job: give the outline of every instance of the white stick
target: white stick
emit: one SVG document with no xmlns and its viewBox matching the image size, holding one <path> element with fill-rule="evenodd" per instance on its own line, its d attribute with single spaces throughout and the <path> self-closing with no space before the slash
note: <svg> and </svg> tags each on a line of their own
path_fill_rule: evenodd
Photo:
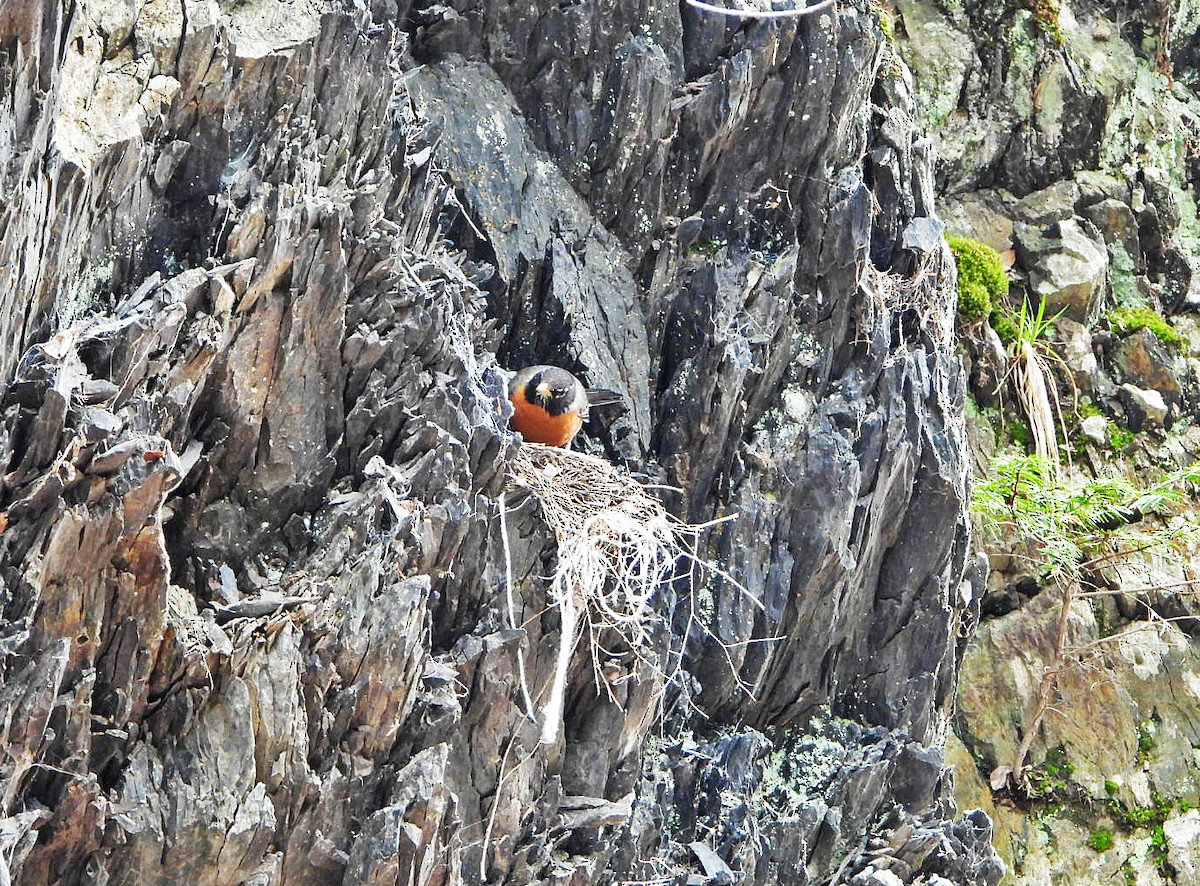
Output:
<svg viewBox="0 0 1200 886">
<path fill-rule="evenodd" d="M 821 11 L 834 5 L 835 0 L 824 0 L 814 5 L 797 9 L 785 10 L 750 10 L 734 9 L 714 5 L 698 0 L 687 0 L 688 4 L 701 10 L 738 18 L 759 19 L 798 17 Z"/>
<path fill-rule="evenodd" d="M 579 616 L 575 603 L 573 589 L 567 589 L 558 602 L 561 625 L 560 643 L 550 695 L 543 710 L 544 719 L 540 739 L 541 744 L 553 744 L 558 740 L 559 726 L 563 718 L 564 698 L 569 666 L 577 640 L 577 631 Z"/>
</svg>

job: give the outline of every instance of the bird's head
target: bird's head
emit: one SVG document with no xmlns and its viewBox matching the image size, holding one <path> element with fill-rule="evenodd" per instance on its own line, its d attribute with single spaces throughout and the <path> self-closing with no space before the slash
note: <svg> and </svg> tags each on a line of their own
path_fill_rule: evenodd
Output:
<svg viewBox="0 0 1200 886">
<path fill-rule="evenodd" d="M 556 367 L 551 367 L 532 377 L 526 390 L 527 398 L 540 404 L 554 415 L 560 415 L 571 407 L 576 398 L 578 384 L 571 374 Z"/>
</svg>

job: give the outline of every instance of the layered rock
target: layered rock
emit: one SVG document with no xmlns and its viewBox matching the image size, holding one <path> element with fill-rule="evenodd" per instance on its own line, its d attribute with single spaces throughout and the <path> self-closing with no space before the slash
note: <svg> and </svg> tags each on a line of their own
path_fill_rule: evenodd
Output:
<svg viewBox="0 0 1200 886">
<path fill-rule="evenodd" d="M 371 12 L 279 3 L 114 6 L 21 0 L 0 10 L 0 220 L 0 374 L 8 384 L 0 420 L 0 588 L 3 592 L 0 868 L 21 883 L 171 883 L 186 870 L 200 883 L 595 882 L 655 876 L 765 883 L 998 881 L 986 815 L 955 816 L 940 749 L 960 651 L 983 580 L 963 581 L 967 549 L 961 367 L 950 346 L 952 275 L 933 215 L 933 175 L 908 76 L 864 2 L 797 19 L 738 22 L 674 4 L 378 3 Z M 628 412 L 591 432 L 588 446 L 682 490 L 670 505 L 692 522 L 735 513 L 700 549 L 734 578 L 658 594 L 659 654 L 679 664 L 668 674 L 616 654 L 594 683 L 588 649 L 574 655 L 562 740 L 544 746 L 519 697 L 520 660 L 536 701 L 552 678 L 561 625 L 546 597 L 555 541 L 531 506 L 506 514 L 507 548 L 496 516 L 513 448 L 497 363 L 556 362 L 626 396 Z M 507 612 L 506 573 L 518 596 Z"/>
</svg>

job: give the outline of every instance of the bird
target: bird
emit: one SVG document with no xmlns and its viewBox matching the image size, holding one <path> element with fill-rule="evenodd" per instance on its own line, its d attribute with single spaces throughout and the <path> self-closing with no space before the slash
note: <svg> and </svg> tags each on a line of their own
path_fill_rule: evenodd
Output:
<svg viewBox="0 0 1200 886">
<path fill-rule="evenodd" d="M 568 447 L 587 418 L 589 406 L 599 406 L 623 402 L 618 393 L 604 389 L 589 389 L 567 370 L 552 365 L 534 365 L 520 370 L 513 375 L 508 385 L 508 395 L 514 409 L 510 424 L 527 441 L 555 447 Z"/>
</svg>

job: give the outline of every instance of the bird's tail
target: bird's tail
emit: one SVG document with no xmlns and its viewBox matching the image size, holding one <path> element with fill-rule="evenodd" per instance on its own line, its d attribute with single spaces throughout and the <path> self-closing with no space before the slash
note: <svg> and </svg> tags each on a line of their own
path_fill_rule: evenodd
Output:
<svg viewBox="0 0 1200 886">
<path fill-rule="evenodd" d="M 625 399 L 617 392 L 606 389 L 588 389 L 587 392 L 588 403 L 589 407 L 604 406 L 619 404 L 625 404 Z"/>
</svg>

